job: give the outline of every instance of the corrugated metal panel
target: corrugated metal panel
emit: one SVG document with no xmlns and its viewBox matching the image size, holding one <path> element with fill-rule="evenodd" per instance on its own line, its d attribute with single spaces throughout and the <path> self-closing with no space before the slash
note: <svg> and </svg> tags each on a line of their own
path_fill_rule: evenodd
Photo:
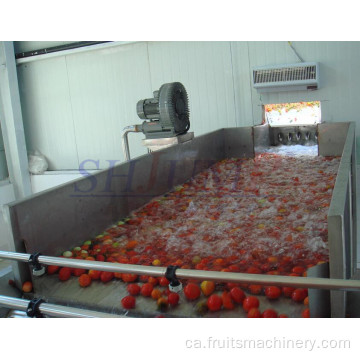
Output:
<svg viewBox="0 0 360 360">
<path fill-rule="evenodd" d="M 188 93 L 189 99 L 191 130 L 195 132 L 195 136 L 224 127 L 231 127 L 236 126 L 235 117 L 234 92 L 231 61 L 230 42 L 149 42 L 149 54 L 151 78 L 151 83 L 153 90 L 157 89 L 164 83 L 179 81 L 184 85 Z"/>
<path fill-rule="evenodd" d="M 57 58 L 46 61 L 30 63 L 18 66 L 18 76 L 23 118 L 28 150 L 38 150 L 46 156 L 49 161 L 50 170 L 63 169 L 78 169 L 78 159 L 76 147 L 73 121 L 71 109 L 71 102 L 69 92 L 67 74 L 66 63 L 64 58 Z"/>
<path fill-rule="evenodd" d="M 152 96 L 146 43 L 139 43 L 96 51 L 66 56 L 75 129 L 76 141 L 80 163 L 88 159 L 96 161 L 100 160 L 100 168 L 106 168 L 110 165 L 107 160 L 113 160 L 124 161 L 121 143 L 121 137 L 122 129 L 128 125 L 141 123 L 136 112 L 136 104 L 138 100 Z M 134 157 L 146 153 L 145 148 L 141 145 L 142 134 L 129 134 L 131 157 Z M 86 168 L 97 168 L 93 163 L 88 162 Z"/>
</svg>

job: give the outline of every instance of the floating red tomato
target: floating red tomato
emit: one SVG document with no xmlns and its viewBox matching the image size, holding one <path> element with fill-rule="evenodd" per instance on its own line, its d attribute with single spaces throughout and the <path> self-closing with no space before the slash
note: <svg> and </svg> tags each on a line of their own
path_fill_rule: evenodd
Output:
<svg viewBox="0 0 360 360">
<path fill-rule="evenodd" d="M 166 287 L 170 284 L 169 279 L 168 281 L 166 277 L 161 277 L 159 280 L 159 285 L 162 287 Z"/>
<path fill-rule="evenodd" d="M 230 293 L 228 291 L 224 291 L 222 294 L 221 298 L 224 309 L 231 310 L 232 310 L 236 307 L 235 306 Z"/>
<path fill-rule="evenodd" d="M 302 315 L 300 315 L 304 318 L 310 318 L 310 312 L 309 308 L 307 308 L 302 311 Z"/>
<path fill-rule="evenodd" d="M 238 287 L 234 287 L 230 290 L 230 294 L 234 302 L 238 304 L 242 304 L 246 296 L 243 290 L 242 290 Z"/>
<path fill-rule="evenodd" d="M 173 292 L 170 292 L 168 296 L 168 301 L 169 305 L 174 306 L 178 304 L 180 298 L 178 294 Z"/>
<path fill-rule="evenodd" d="M 248 319 L 249 318 L 261 318 L 261 313 L 259 309 L 257 308 L 250 308 L 247 314 Z"/>
<path fill-rule="evenodd" d="M 125 296 L 121 301 L 121 303 L 124 309 L 132 309 L 134 308 L 136 303 L 136 299 L 133 296 L 129 295 L 130 296 Z"/>
<path fill-rule="evenodd" d="M 207 305 L 209 310 L 215 312 L 213 311 L 218 311 L 221 309 L 222 305 L 222 299 L 216 294 L 212 294 L 208 299 L 207 301 Z"/>
<path fill-rule="evenodd" d="M 80 275 L 78 280 L 81 287 L 87 287 L 91 284 L 92 280 L 90 276 L 87 274 L 83 274 L 81 275 Z"/>
<path fill-rule="evenodd" d="M 67 267 L 63 267 L 65 268 L 60 269 L 59 274 L 59 278 L 61 281 L 65 281 L 69 279 L 71 276 L 71 269 Z"/>
<path fill-rule="evenodd" d="M 59 271 L 60 267 L 55 265 L 51 265 L 47 266 L 47 273 L 50 275 L 54 274 Z"/>
<path fill-rule="evenodd" d="M 193 300 L 197 299 L 200 295 L 201 294 L 200 287 L 196 284 L 192 283 L 188 283 L 185 287 L 184 289 L 184 293 L 187 299 L 189 300 Z"/>
<path fill-rule="evenodd" d="M 303 302 L 307 295 L 307 291 L 305 289 L 299 288 L 300 289 L 295 289 L 292 294 L 292 300 L 296 302 Z"/>
<path fill-rule="evenodd" d="M 258 298 L 257 298 L 253 296 L 248 296 L 250 297 L 246 297 L 243 302 L 243 309 L 247 312 L 252 308 L 258 308 L 259 306 L 259 302 Z"/>
<path fill-rule="evenodd" d="M 279 287 L 275 286 L 269 286 L 265 287 L 265 294 L 267 298 L 273 300 L 278 299 L 281 295 L 281 289 Z"/>
<path fill-rule="evenodd" d="M 128 291 L 130 295 L 135 296 L 139 294 L 141 289 L 139 285 L 134 283 L 130 283 L 127 287 L 127 291 Z"/>
<path fill-rule="evenodd" d="M 144 283 L 141 288 L 141 295 L 145 296 L 146 297 L 150 297 L 153 290 L 153 285 L 149 283 Z"/>
<path fill-rule="evenodd" d="M 110 282 L 114 277 L 114 273 L 112 272 L 102 272 L 100 276 L 100 280 L 104 283 Z"/>
<path fill-rule="evenodd" d="M 265 318 L 276 318 L 278 317 L 278 313 L 275 310 L 271 309 L 267 309 L 262 313 L 262 317 Z"/>
<path fill-rule="evenodd" d="M 125 282 L 134 282 L 138 279 L 138 275 L 134 274 L 124 273 L 121 276 L 122 280 Z"/>
</svg>

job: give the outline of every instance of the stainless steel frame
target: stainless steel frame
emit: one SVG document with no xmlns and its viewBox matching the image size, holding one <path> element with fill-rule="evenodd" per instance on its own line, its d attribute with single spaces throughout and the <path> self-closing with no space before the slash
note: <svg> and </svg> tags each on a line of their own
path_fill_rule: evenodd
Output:
<svg viewBox="0 0 360 360">
<path fill-rule="evenodd" d="M 328 156 L 341 156 L 341 161 L 338 172 L 328 215 L 328 238 L 330 254 L 330 278 L 347 279 L 352 278 L 356 271 L 357 238 L 356 223 L 356 160 L 355 127 L 355 123 L 343 124 L 330 124 L 325 124 L 319 125 L 319 155 Z M 346 313 L 346 299 L 347 293 L 343 291 L 331 291 L 331 313 L 332 317 L 345 317 Z"/>
<path fill-rule="evenodd" d="M 45 303 L 41 303 L 39 307 L 39 311 L 42 315 L 46 315 L 50 317 L 73 318 L 103 318 L 126 317 L 118 314 L 111 314 L 83 309 Z M 29 304 L 30 300 L 28 300 L 10 297 L 0 295 L 0 306 L 9 309 L 17 310 L 23 312 L 21 317 L 27 317 L 26 312 L 27 308 Z"/>
<path fill-rule="evenodd" d="M 324 278 L 304 277 L 282 276 L 224 272 L 218 271 L 205 271 L 189 269 L 176 269 L 175 273 L 178 278 L 183 279 L 210 280 L 221 282 L 230 282 L 247 283 L 263 285 L 292 286 L 292 287 L 322 289 L 345 290 L 360 291 L 360 280 L 328 279 Z M 40 255 L 38 258 L 39 263 L 46 265 L 54 265 L 73 268 L 91 269 L 95 270 L 111 272 L 126 273 L 159 277 L 165 276 L 167 268 L 161 267 L 126 264 L 113 263 L 94 261 L 45 256 Z M 26 254 L 0 251 L 0 258 L 13 260 L 23 262 L 29 262 L 30 255 Z"/>
<path fill-rule="evenodd" d="M 164 194 L 175 185 L 181 184 L 216 161 L 229 157 L 253 157 L 255 145 L 268 141 L 266 136 L 269 132 L 267 127 L 224 128 L 195 138 L 191 141 L 142 156 L 112 168 L 39 194 L 9 205 L 7 211 L 13 238 L 10 250 L 21 253 L 31 253 L 40 252 L 49 256 L 56 256 L 65 249 L 69 249 L 86 240 L 97 235 L 113 223 L 126 216 L 133 210 L 143 205 L 156 196 Z M 329 213 L 330 279 L 349 279 L 354 271 L 356 250 L 355 170 L 354 123 L 319 124 L 319 155 L 342 155 L 339 173 L 337 178 Z M 345 316 L 345 296 L 339 291 L 333 291 L 331 300 L 332 316 Z M 29 277 L 28 265 L 14 263 L 14 272 L 18 285 Z M 210 277 L 209 271 L 204 274 L 195 270 L 181 270 L 176 275 L 188 278 Z M 250 278 L 252 282 L 256 283 L 256 278 Z"/>
</svg>

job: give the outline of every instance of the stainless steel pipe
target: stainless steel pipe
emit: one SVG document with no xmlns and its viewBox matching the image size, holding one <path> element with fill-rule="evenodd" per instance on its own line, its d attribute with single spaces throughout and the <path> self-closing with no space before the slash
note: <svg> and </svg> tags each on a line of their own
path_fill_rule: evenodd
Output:
<svg viewBox="0 0 360 360">
<path fill-rule="evenodd" d="M 298 277 L 288 276 L 269 275 L 210 271 L 187 269 L 176 269 L 176 276 L 181 279 L 211 280 L 221 282 L 234 282 L 264 285 L 291 286 L 292 287 L 321 289 L 336 290 L 343 290 L 360 291 L 360 280 L 329 279 L 325 278 Z M 164 276 L 166 271 L 165 267 L 148 266 L 128 264 L 112 263 L 54 257 L 40 255 L 38 258 L 39 263 L 46 265 L 53 265 L 70 267 L 122 273 L 131 273 L 139 275 Z M 0 251 L 0 258 L 26 262 L 29 261 L 30 255 L 18 253 Z"/>
<path fill-rule="evenodd" d="M 104 318 L 121 317 L 125 317 L 125 316 L 94 311 L 65 306 L 58 305 L 45 303 L 40 303 L 39 310 L 41 314 L 53 317 L 72 318 Z M 4 296 L 0 296 L 0 306 L 5 308 L 17 310 L 26 312 L 30 300 L 26 300 L 22 299 Z"/>
<path fill-rule="evenodd" d="M 126 161 L 129 161 L 130 159 L 130 153 L 128 139 L 128 133 L 131 132 L 141 132 L 141 125 L 131 125 L 125 127 L 122 132 L 122 144 L 123 150 L 125 157 Z"/>
</svg>

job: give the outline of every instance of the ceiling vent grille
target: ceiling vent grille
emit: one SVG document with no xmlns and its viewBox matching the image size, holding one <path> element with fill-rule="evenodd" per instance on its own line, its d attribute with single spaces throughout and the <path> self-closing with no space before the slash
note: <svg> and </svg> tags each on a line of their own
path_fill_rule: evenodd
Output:
<svg viewBox="0 0 360 360">
<path fill-rule="evenodd" d="M 283 91 L 306 90 L 314 90 L 319 88 L 319 63 L 305 63 L 290 64 L 253 68 L 253 86 L 260 92 L 274 92 Z"/>
</svg>

